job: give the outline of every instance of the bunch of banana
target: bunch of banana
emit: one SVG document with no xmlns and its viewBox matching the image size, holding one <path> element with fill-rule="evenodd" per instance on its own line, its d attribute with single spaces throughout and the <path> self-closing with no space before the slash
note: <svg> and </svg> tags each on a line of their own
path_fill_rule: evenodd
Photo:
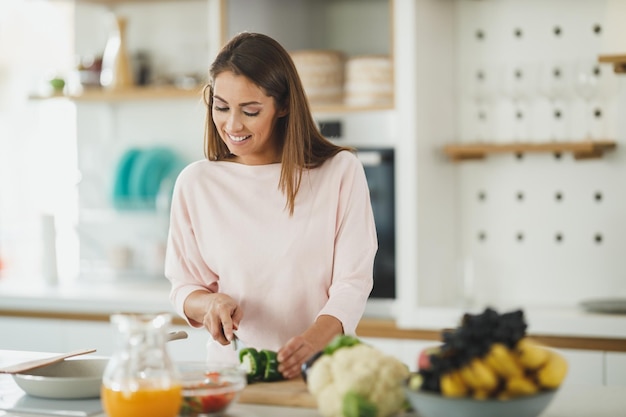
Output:
<svg viewBox="0 0 626 417">
<path fill-rule="evenodd" d="M 441 394 L 451 397 L 460 397 L 471 396 L 477 399 L 496 398 L 505 399 L 534 394 L 543 389 L 555 389 L 560 385 L 566 376 L 568 367 L 565 358 L 556 352 L 540 345 L 525 336 L 516 345 L 514 349 L 510 349 L 502 343 L 494 343 L 484 357 L 476 357 L 461 367 L 443 374 L 440 379 Z"/>
</svg>

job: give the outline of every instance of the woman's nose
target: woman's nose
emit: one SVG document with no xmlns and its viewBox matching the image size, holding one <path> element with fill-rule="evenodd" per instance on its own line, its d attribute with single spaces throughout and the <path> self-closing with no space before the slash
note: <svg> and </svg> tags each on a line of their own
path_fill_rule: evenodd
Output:
<svg viewBox="0 0 626 417">
<path fill-rule="evenodd" d="M 236 112 L 231 112 L 227 120 L 227 129 L 230 131 L 237 131 L 241 129 L 242 129 L 243 125 L 240 120 L 238 114 L 237 116 Z"/>
</svg>

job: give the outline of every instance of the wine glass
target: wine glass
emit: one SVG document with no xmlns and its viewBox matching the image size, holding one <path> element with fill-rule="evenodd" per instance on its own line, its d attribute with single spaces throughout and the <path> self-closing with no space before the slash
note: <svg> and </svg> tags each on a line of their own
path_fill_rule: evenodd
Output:
<svg viewBox="0 0 626 417">
<path fill-rule="evenodd" d="M 494 65 L 483 62 L 476 65 L 472 70 L 467 73 L 468 78 L 465 84 L 468 88 L 468 94 L 471 98 L 474 104 L 474 110 L 475 130 L 474 134 L 478 142 L 485 141 L 493 137 L 493 125 L 492 121 L 495 120 L 494 113 L 494 101 L 496 90 L 496 69 Z"/>
<path fill-rule="evenodd" d="M 539 77 L 538 81 L 539 91 L 548 101 L 548 105 L 550 132 L 550 140 L 556 140 L 565 136 L 565 105 L 567 100 L 571 98 L 572 94 L 571 79 L 573 71 L 571 65 L 563 61 L 543 63 L 539 69 Z"/>
<path fill-rule="evenodd" d="M 595 136 L 593 132 L 594 118 L 594 113 L 598 114 L 594 108 L 595 102 L 600 99 L 603 83 L 603 73 L 600 64 L 594 61 L 580 61 L 575 64 L 575 75 L 573 80 L 574 90 L 583 103 L 583 110 L 582 108 L 584 138 L 591 141 Z"/>
<path fill-rule="evenodd" d="M 517 141 L 527 140 L 529 136 L 529 124 L 531 109 L 531 101 L 535 93 L 536 79 L 536 64 L 529 62 L 515 62 L 503 65 L 501 90 L 504 96 L 509 99 L 512 105 L 511 109 L 513 117 L 513 139 Z"/>
</svg>

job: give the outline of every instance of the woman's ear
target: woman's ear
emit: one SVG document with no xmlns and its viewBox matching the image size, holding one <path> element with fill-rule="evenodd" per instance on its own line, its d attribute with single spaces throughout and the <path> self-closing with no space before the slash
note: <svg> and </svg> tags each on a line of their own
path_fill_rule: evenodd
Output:
<svg viewBox="0 0 626 417">
<path fill-rule="evenodd" d="M 278 112 L 278 117 L 281 118 L 285 116 L 289 113 L 289 109 L 286 107 L 282 109 Z"/>
<path fill-rule="evenodd" d="M 289 99 L 285 100 L 284 104 L 280 110 L 278 110 L 277 115 L 280 119 L 288 114 L 289 114 L 289 110 L 290 108 L 289 103 Z"/>
</svg>

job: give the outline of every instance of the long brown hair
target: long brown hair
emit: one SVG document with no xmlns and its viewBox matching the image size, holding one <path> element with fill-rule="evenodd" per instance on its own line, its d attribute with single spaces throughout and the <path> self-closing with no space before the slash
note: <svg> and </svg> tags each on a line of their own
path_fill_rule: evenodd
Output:
<svg viewBox="0 0 626 417">
<path fill-rule="evenodd" d="M 232 157 L 228 148 L 221 138 L 216 128 L 212 117 L 213 91 L 214 79 L 221 73 L 227 71 L 246 77 L 263 90 L 266 94 L 274 99 L 276 110 L 287 110 L 287 114 L 277 120 L 274 133 L 282 150 L 281 163 L 281 173 L 278 186 L 286 196 L 286 206 L 292 216 L 294 211 L 295 199 L 301 184 L 303 169 L 319 167 L 329 158 L 341 151 L 353 149 L 336 145 L 325 138 L 319 131 L 311 113 L 309 104 L 296 68 L 288 52 L 274 39 L 266 35 L 258 33 L 243 32 L 235 36 L 223 47 L 210 67 L 208 84 L 204 87 L 203 98 L 207 107 L 204 140 L 206 158 L 210 160 L 224 160 Z"/>
</svg>

